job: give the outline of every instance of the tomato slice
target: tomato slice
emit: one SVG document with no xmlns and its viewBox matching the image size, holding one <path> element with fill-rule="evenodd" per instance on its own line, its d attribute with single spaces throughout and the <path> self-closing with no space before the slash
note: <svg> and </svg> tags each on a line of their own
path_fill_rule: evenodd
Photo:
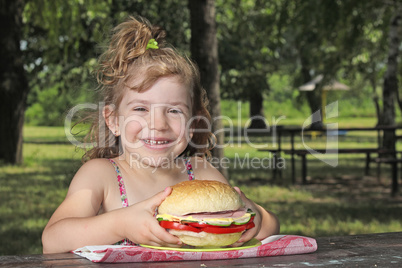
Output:
<svg viewBox="0 0 402 268">
<path fill-rule="evenodd" d="M 199 228 L 203 228 L 207 226 L 211 226 L 205 223 L 193 222 L 187 222 L 184 224 L 186 224 L 190 226 Z"/>
<path fill-rule="evenodd" d="M 247 229 L 245 230 L 250 229 L 254 227 L 255 227 L 255 226 L 254 222 L 250 221 L 252 222 L 248 222 L 245 226 L 246 228 Z"/>
<path fill-rule="evenodd" d="M 177 230 L 190 231 L 198 233 L 203 231 L 209 233 L 219 234 L 236 233 L 245 231 L 245 230 L 253 228 L 255 226 L 254 222 L 251 221 L 246 224 L 241 225 L 237 225 L 233 224 L 229 226 L 218 226 L 210 225 L 203 223 L 202 224 L 194 222 L 184 224 L 178 223 L 180 222 L 164 221 L 160 221 L 160 226 L 167 229 L 173 229 Z"/>
<path fill-rule="evenodd" d="M 187 225 L 181 224 L 177 222 L 167 221 L 160 221 L 160 226 L 167 229 L 173 229 L 177 230 L 190 231 L 198 233 L 202 231 L 201 229 L 197 228 Z"/>
<path fill-rule="evenodd" d="M 204 225 L 206 226 L 202 228 L 201 227 L 202 231 L 209 233 L 221 234 L 232 233 L 242 232 L 248 229 L 255 227 L 255 225 L 253 221 L 249 221 L 248 223 L 241 225 L 232 224 L 232 225 L 226 227 L 209 225 Z"/>
<path fill-rule="evenodd" d="M 202 231 L 209 233 L 220 234 L 235 233 L 242 232 L 247 229 L 245 225 L 233 225 L 226 227 L 213 226 L 209 225 L 201 229 L 204 230 Z"/>
</svg>

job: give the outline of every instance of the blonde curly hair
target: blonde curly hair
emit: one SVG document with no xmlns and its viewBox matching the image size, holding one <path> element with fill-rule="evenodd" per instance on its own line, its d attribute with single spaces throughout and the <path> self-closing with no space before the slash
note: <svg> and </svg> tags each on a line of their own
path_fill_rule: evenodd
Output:
<svg viewBox="0 0 402 268">
<path fill-rule="evenodd" d="M 167 46 L 165 41 L 166 33 L 162 28 L 152 25 L 147 19 L 130 17 L 125 21 L 114 28 L 108 48 L 99 58 L 97 72 L 97 78 L 102 95 L 102 101 L 105 106 L 112 104 L 117 112 L 127 86 L 128 82 L 139 81 L 129 88 L 139 92 L 149 89 L 160 77 L 175 76 L 190 89 L 190 94 L 192 102 L 192 115 L 202 117 L 203 120 L 194 121 L 192 127 L 196 129 L 204 129 L 200 132 L 195 131 L 190 143 L 181 155 L 191 156 L 196 155 L 210 156 L 210 152 L 214 139 L 212 133 L 206 131 L 212 118 L 207 109 L 208 102 L 205 90 L 201 87 L 199 70 L 195 64 L 185 56 L 183 56 L 173 48 Z M 85 140 L 94 143 L 94 147 L 86 151 L 83 157 L 83 161 L 98 158 L 111 158 L 119 156 L 121 152 L 119 138 L 114 136 L 106 125 L 105 119 L 97 111 Z M 147 45 L 150 39 L 154 39 L 158 44 L 159 49 L 147 49 Z"/>
</svg>

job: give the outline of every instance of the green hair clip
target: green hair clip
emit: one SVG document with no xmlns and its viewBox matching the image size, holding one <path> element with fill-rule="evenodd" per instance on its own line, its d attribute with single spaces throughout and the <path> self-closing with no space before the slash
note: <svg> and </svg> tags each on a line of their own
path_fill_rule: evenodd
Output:
<svg viewBox="0 0 402 268">
<path fill-rule="evenodd" d="M 158 44 L 158 42 L 154 39 L 150 39 L 148 42 L 147 47 L 146 45 L 146 49 L 159 49 Z"/>
</svg>

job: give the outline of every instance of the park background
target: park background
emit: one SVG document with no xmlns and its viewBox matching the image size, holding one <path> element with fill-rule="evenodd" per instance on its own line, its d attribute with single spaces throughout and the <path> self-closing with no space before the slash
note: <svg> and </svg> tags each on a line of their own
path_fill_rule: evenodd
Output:
<svg viewBox="0 0 402 268">
<path fill-rule="evenodd" d="M 2 83 L 0 87 L 2 116 L 1 124 L 0 201 L 0 255 L 41 253 L 41 233 L 49 218 L 65 196 L 70 181 L 81 164 L 82 151 L 67 141 L 64 122 L 69 109 L 80 103 L 95 102 L 96 82 L 92 73 L 112 27 L 130 15 L 141 15 L 166 29 L 168 42 L 184 53 L 199 59 L 201 73 L 209 77 L 212 69 L 219 80 L 204 84 L 209 93 L 213 91 L 215 98 L 211 99 L 211 111 L 215 117 L 218 106 L 220 115 L 231 119 L 237 132 L 234 143 L 220 152 L 234 163 L 237 157 L 265 158 L 270 156 L 241 141 L 243 130 L 250 127 L 261 128 L 261 121 L 249 121 L 251 117 L 265 116 L 267 125 L 273 124 L 273 118 L 285 117 L 280 123 L 289 126 L 301 126 L 313 112 L 321 108 L 321 85 L 311 92 L 301 92 L 297 88 L 321 74 L 325 75 L 323 83 L 335 79 L 349 86 L 349 91 L 334 91 L 327 94 L 327 103 L 338 101 L 338 117 L 330 119 L 341 127 L 373 127 L 378 124 L 398 125 L 401 121 L 398 81 L 402 75 L 400 63 L 402 11 L 399 1 L 322 1 L 318 0 L 294 1 L 279 0 L 265 1 L 230 0 L 226 1 L 194 1 L 168 0 L 164 1 L 26 0 L 2 1 L 0 9 L 2 19 L 8 27 L 2 27 Z M 306 235 L 311 237 L 395 231 L 402 231 L 402 199 L 400 194 L 391 198 L 389 193 L 390 175 L 389 167 L 383 166 L 380 179 L 373 172 L 368 176 L 363 175 L 364 161 L 361 155 L 340 155 L 338 167 L 330 167 L 314 158 L 309 159 L 308 185 L 291 184 L 289 168 L 284 168 L 281 178 L 273 178 L 270 168 L 240 168 L 233 166 L 224 171 L 233 185 L 238 185 L 251 199 L 277 214 L 281 222 L 281 233 Z M 375 135 L 359 133 L 342 137 L 339 141 L 343 147 L 369 146 L 376 142 Z M 201 53 L 212 54 L 213 64 L 202 69 Z M 253 135 L 250 139 L 256 144 L 267 144 L 266 135 Z M 311 144 L 325 143 L 325 137 L 310 137 Z M 203 30 L 211 30 L 207 34 L 195 31 L 197 24 Z M 6 150 L 16 140 L 13 154 Z M 222 120 L 223 127 L 231 127 L 228 120 Z M 205 45 L 204 50 L 197 48 L 197 44 Z M 230 137 L 220 136 L 223 142 Z"/>
</svg>

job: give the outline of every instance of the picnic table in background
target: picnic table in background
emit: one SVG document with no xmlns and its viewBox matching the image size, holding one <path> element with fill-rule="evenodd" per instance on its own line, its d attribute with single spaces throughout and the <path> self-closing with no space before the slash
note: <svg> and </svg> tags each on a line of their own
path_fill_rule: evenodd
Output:
<svg viewBox="0 0 402 268">
<path fill-rule="evenodd" d="M 276 267 L 310 267 L 314 266 L 327 267 L 402 267 L 402 232 L 395 232 L 393 233 L 384 233 L 342 236 L 326 237 L 316 238 L 318 249 L 313 253 L 306 254 L 236 259 L 229 259 L 219 260 L 156 262 L 146 263 L 147 267 L 242 267 L 265 267 L 263 266 Z M 122 264 L 95 263 L 72 253 L 65 253 L 61 254 L 30 255 L 20 256 L 0 256 L 0 267 L 43 267 L 50 266 L 54 267 L 67 266 L 94 267 L 143 267 L 145 263 L 120 263 Z"/>
<path fill-rule="evenodd" d="M 280 157 L 282 152 L 291 156 L 291 176 L 293 184 L 296 180 L 295 169 L 295 156 L 301 157 L 301 171 L 302 183 L 306 183 L 307 171 L 307 155 L 318 155 L 323 154 L 327 155 L 334 154 L 366 154 L 365 169 L 365 174 L 368 174 L 370 163 L 374 162 L 378 164 L 378 171 L 381 163 L 390 164 L 392 169 L 392 174 L 391 195 L 395 195 L 398 191 L 398 173 L 397 164 L 402 162 L 402 159 L 397 156 L 399 152 L 395 149 L 388 149 L 383 147 L 383 138 L 385 132 L 391 132 L 394 137 L 394 148 L 396 148 L 396 143 L 400 137 L 396 135 L 396 131 L 402 128 L 402 126 L 387 126 L 365 127 L 337 128 L 338 129 L 317 129 L 294 127 L 276 126 L 270 134 L 275 136 L 276 144 L 275 148 L 261 149 L 259 151 L 268 151 L 273 153 L 274 158 Z M 313 137 L 324 134 L 327 138 L 333 136 L 343 136 L 350 132 L 376 132 L 377 140 L 375 146 L 368 148 L 359 147 L 347 148 L 299 148 L 295 149 L 295 137 L 299 137 L 303 138 L 309 135 Z M 290 148 L 283 149 L 283 136 L 290 136 Z M 277 170 L 273 168 L 274 176 L 276 176 Z M 371 157 L 374 153 L 377 157 Z"/>
</svg>

